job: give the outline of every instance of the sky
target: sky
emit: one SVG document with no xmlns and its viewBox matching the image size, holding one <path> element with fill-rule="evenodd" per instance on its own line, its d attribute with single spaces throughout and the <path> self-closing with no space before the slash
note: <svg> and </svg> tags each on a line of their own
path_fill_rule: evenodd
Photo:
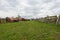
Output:
<svg viewBox="0 0 60 40">
<path fill-rule="evenodd" d="M 0 0 L 0 17 L 4 18 L 5 17 L 17 17 L 15 16 L 19 15 L 24 18 L 37 18 L 44 17 L 48 15 L 51 16 L 55 15 L 59 15 L 60 13 L 60 0 Z"/>
</svg>

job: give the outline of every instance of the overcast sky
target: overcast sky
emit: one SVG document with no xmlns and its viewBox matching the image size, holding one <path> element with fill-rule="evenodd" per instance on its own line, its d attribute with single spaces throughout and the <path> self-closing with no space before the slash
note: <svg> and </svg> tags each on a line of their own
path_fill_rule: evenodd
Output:
<svg viewBox="0 0 60 40">
<path fill-rule="evenodd" d="M 11 16 L 15 17 L 19 14 L 21 17 L 28 18 L 36 18 L 43 17 L 48 15 L 52 16 L 50 15 L 59 15 L 60 13 L 60 0 L 0 0 L 0 17 L 13 17 Z"/>
</svg>

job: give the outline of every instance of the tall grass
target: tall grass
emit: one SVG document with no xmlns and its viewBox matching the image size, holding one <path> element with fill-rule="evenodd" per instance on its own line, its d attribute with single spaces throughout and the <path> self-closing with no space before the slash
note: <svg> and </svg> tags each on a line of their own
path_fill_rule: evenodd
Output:
<svg viewBox="0 0 60 40">
<path fill-rule="evenodd" d="M 58 26 L 54 24 L 49 23 L 49 24 L 35 21 L 19 21 L 21 22 L 8 23 L 4 24 L 0 24 L 0 40 L 60 40 L 60 26 Z"/>
</svg>

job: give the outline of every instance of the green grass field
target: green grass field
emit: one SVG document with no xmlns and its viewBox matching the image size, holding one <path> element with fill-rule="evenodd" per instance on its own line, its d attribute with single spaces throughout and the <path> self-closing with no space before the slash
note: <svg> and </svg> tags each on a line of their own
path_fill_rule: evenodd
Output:
<svg viewBox="0 0 60 40">
<path fill-rule="evenodd" d="M 48 25 L 48 23 L 44 23 L 36 21 L 23 21 L 19 22 L 9 23 L 4 24 L 0 24 L 0 40 L 60 40 L 60 26 L 58 26 L 54 24 L 49 23 Z"/>
</svg>

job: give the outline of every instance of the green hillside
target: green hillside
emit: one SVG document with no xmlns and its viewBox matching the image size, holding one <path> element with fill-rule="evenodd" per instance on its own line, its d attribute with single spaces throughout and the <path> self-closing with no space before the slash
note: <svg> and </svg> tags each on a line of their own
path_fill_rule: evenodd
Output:
<svg viewBox="0 0 60 40">
<path fill-rule="evenodd" d="M 48 25 L 48 23 L 44 23 L 36 21 L 23 21 L 19 22 L 9 23 L 4 24 L 0 24 L 0 40 L 60 40 L 60 26 L 58 26 L 54 24 L 49 23 Z"/>
</svg>

